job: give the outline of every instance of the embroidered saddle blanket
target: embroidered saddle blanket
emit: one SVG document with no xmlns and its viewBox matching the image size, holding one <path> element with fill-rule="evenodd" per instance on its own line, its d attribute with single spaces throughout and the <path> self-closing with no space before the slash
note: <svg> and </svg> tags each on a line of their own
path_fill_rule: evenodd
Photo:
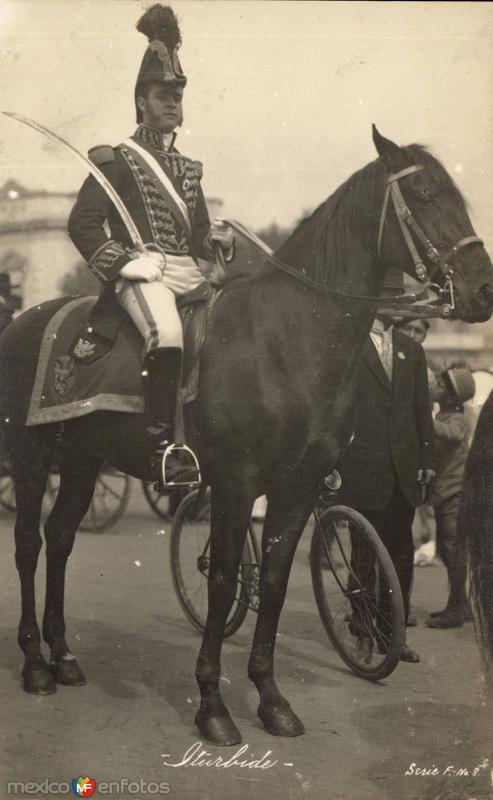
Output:
<svg viewBox="0 0 493 800">
<path fill-rule="evenodd" d="M 68 301 L 52 318 L 46 328 L 42 342 L 26 422 L 28 426 L 67 420 L 100 410 L 139 413 L 144 413 L 144 400 L 141 372 L 144 340 L 129 318 L 122 319 L 118 335 L 111 349 L 95 360 L 84 360 L 84 349 L 95 346 L 79 338 L 81 327 L 96 302 L 96 297 L 84 297 Z M 184 404 L 196 399 L 198 387 L 198 356 L 204 339 L 208 310 L 214 299 L 215 293 L 207 282 L 193 293 L 190 301 L 179 310 L 184 327 L 184 365 L 181 403 Z M 74 349 L 74 339 L 78 343 Z"/>
</svg>

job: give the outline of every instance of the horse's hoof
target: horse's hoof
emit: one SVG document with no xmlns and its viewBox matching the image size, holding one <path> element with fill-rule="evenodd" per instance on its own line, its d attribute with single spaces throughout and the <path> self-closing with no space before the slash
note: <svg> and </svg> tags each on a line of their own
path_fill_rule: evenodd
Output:
<svg viewBox="0 0 493 800">
<path fill-rule="evenodd" d="M 198 712 L 195 718 L 195 722 L 203 739 L 212 744 L 218 746 L 229 746 L 241 743 L 242 739 L 239 731 L 235 724 L 229 715 L 223 716 L 205 717 Z"/>
<path fill-rule="evenodd" d="M 293 737 L 303 734 L 305 731 L 303 724 L 288 704 L 281 706 L 266 706 L 258 705 L 257 713 L 267 732 L 272 735 L 276 736 Z"/>
<path fill-rule="evenodd" d="M 26 665 L 23 669 L 22 673 L 23 689 L 29 693 L 41 695 L 48 695 L 56 692 L 56 685 L 54 681 L 50 669 L 46 663 L 33 666 Z"/>
<path fill-rule="evenodd" d="M 62 659 L 59 661 L 51 663 L 51 671 L 54 681 L 59 684 L 67 686 L 81 686 L 86 684 L 86 679 L 75 659 L 67 660 Z"/>
</svg>

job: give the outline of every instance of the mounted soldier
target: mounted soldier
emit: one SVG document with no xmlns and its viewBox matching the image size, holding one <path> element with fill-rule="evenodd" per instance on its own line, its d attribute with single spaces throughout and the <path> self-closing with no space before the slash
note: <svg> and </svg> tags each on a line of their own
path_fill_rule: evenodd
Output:
<svg viewBox="0 0 493 800">
<path fill-rule="evenodd" d="M 71 239 L 102 284 L 100 299 L 92 318 L 102 331 L 111 327 L 121 308 L 127 312 L 144 338 L 145 343 L 142 373 L 145 397 L 145 429 L 153 442 L 152 468 L 154 477 L 166 483 L 163 454 L 173 441 L 175 411 L 181 378 L 183 343 L 182 325 L 176 308 L 176 299 L 198 287 L 205 279 L 198 265 L 198 259 L 214 260 L 214 240 L 227 252 L 234 245 L 231 229 L 210 222 L 200 182 L 202 175 L 201 164 L 181 154 L 175 147 L 176 130 L 183 122 L 182 98 L 186 80 L 178 56 L 181 38 L 177 20 L 171 8 L 156 3 L 139 19 L 137 29 L 147 36 L 149 43 L 139 71 L 135 88 L 135 104 L 138 127 L 132 136 L 116 147 L 102 145 L 89 150 L 90 158 L 109 180 L 123 200 L 145 243 L 145 252 L 136 251 L 117 211 L 106 193 L 91 174 L 84 182 L 70 216 L 68 228 Z M 84 360 L 84 352 L 76 348 L 75 353 Z M 184 468 L 191 466 L 185 455 Z M 105 223 L 109 225 L 110 237 L 105 230 Z"/>
</svg>

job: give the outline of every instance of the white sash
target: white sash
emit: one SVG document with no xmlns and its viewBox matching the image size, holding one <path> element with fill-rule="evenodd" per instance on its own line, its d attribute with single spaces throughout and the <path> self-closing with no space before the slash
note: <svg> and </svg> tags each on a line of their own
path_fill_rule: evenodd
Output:
<svg viewBox="0 0 493 800">
<path fill-rule="evenodd" d="M 171 196 L 182 215 L 187 228 L 190 234 L 192 228 L 187 205 L 177 192 L 172 182 L 157 160 L 145 149 L 143 148 L 132 139 L 129 138 L 123 142 L 124 146 L 131 150 L 134 149 L 147 164 L 153 173 L 155 174 L 166 190 Z"/>
</svg>

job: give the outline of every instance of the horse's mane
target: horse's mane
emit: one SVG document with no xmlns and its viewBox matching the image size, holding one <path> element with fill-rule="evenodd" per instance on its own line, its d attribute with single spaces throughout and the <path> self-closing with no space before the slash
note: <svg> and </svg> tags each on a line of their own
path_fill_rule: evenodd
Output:
<svg viewBox="0 0 493 800">
<path fill-rule="evenodd" d="M 378 177 L 383 169 L 379 158 L 359 170 L 352 175 L 311 214 L 302 220 L 276 253 L 278 257 L 300 271 L 305 273 L 318 282 L 325 283 L 339 270 L 346 243 L 354 236 L 354 231 L 360 229 L 363 218 L 363 211 L 367 212 L 374 203 Z"/>
<path fill-rule="evenodd" d="M 376 248 L 377 230 L 384 188 L 384 168 L 380 159 L 376 159 L 353 174 L 332 194 L 308 216 L 300 222 L 276 253 L 279 258 L 320 283 L 337 282 L 338 287 L 343 289 L 347 263 L 347 248 L 356 239 L 364 240 L 368 248 Z M 411 164 L 422 164 L 439 186 L 461 203 L 467 205 L 457 185 L 437 158 L 431 154 L 425 145 L 411 144 L 400 149 Z M 372 224 L 368 225 L 369 218 Z"/>
</svg>

